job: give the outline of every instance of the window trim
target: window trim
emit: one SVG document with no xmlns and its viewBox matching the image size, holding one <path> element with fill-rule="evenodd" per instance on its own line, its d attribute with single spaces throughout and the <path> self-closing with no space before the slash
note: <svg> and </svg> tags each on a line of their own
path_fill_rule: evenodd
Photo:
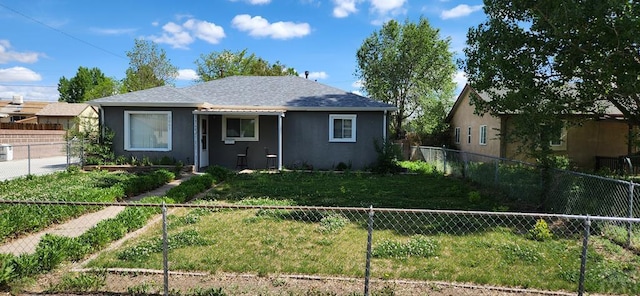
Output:
<svg viewBox="0 0 640 296">
<path fill-rule="evenodd" d="M 487 145 L 487 125 L 480 125 L 479 128 L 479 145 Z"/>
<path fill-rule="evenodd" d="M 357 142 L 357 135 L 356 131 L 357 123 L 357 114 L 329 114 L 329 142 L 340 142 L 344 143 L 353 142 Z M 334 138 L 334 119 L 340 119 L 344 120 L 346 119 L 351 120 L 352 124 L 352 133 L 350 138 Z"/>
<path fill-rule="evenodd" d="M 230 140 L 241 142 L 255 142 L 259 141 L 259 115 L 222 115 L 222 124 L 221 141 Z M 226 132 L 227 134 L 227 119 L 255 119 L 254 125 L 254 129 L 255 133 L 253 137 L 227 137 Z"/>
<path fill-rule="evenodd" d="M 172 151 L 172 111 L 124 111 L 124 151 L 156 151 L 161 152 Z M 131 129 L 130 116 L 137 114 L 144 114 L 148 115 L 152 114 L 159 115 L 167 115 L 167 136 L 168 140 L 167 147 L 161 148 L 137 148 L 131 146 Z"/>
<path fill-rule="evenodd" d="M 460 144 L 461 136 L 461 128 L 459 127 L 455 127 L 454 136 L 454 140 L 455 144 Z"/>
</svg>

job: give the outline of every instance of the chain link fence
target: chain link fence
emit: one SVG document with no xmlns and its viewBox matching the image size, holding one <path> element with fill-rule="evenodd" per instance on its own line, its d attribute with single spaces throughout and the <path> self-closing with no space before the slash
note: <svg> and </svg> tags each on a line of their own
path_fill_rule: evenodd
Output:
<svg viewBox="0 0 640 296">
<path fill-rule="evenodd" d="M 420 150 L 426 162 L 434 164 L 436 169 L 444 173 L 469 179 L 482 185 L 497 189 L 514 201 L 531 205 L 532 209 L 540 210 L 550 213 L 588 215 L 636 218 L 640 217 L 640 185 L 632 182 L 575 172 L 555 169 L 550 171 L 546 174 L 533 164 L 444 148 L 420 146 Z"/>
<path fill-rule="evenodd" d="M 83 157 L 83 146 L 81 141 L 76 139 L 67 142 L 47 143 L 16 145 L 11 145 L 3 144 L 0 148 L 0 180 L 7 180 L 30 175 L 38 175 L 47 174 L 65 169 L 72 165 L 77 165 L 81 164 Z"/>
<path fill-rule="evenodd" d="M 52 211 L 56 208 L 87 207 L 93 212 L 37 233 L 16 237 L 8 236 L 0 247 L 0 278 L 8 270 L 17 277 L 40 275 L 57 267 L 63 271 L 39 278 L 36 285 L 23 287 L 29 293 L 64 293 L 97 292 L 142 294 L 211 295 L 433 295 L 442 281 L 492 286 L 502 295 L 536 295 L 541 291 L 554 291 L 562 295 L 590 292 L 639 294 L 640 262 L 637 258 L 640 249 L 626 244 L 626 228 L 634 229 L 631 240 L 640 246 L 640 219 L 556 214 L 390 209 L 386 208 L 268 206 L 217 204 L 212 201 L 187 204 L 160 204 L 6 201 L 0 201 L 0 212 L 7 213 L 25 207 L 37 207 L 40 212 Z"/>
</svg>

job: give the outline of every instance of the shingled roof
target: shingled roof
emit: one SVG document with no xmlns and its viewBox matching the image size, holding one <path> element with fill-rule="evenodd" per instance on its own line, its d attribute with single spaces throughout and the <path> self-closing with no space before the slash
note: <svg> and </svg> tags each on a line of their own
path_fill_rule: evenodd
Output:
<svg viewBox="0 0 640 296">
<path fill-rule="evenodd" d="M 61 102 L 57 103 L 52 103 L 47 105 L 42 109 L 36 113 L 36 116 L 50 116 L 73 117 L 78 116 L 88 108 L 90 108 L 89 104 L 81 103 L 64 103 Z"/>
<path fill-rule="evenodd" d="M 107 106 L 170 104 L 178 106 L 186 102 L 193 104 L 201 104 L 197 107 L 251 109 L 266 108 L 288 110 L 354 109 L 361 110 L 396 110 L 394 106 L 380 102 L 307 79 L 295 76 L 232 76 L 203 83 L 183 88 L 175 88 L 166 86 L 99 99 L 91 101 L 90 104 Z"/>
</svg>

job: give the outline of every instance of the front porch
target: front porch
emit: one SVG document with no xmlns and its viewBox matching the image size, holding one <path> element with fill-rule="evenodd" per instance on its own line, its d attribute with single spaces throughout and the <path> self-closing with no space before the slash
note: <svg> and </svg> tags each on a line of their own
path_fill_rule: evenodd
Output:
<svg viewBox="0 0 640 296">
<path fill-rule="evenodd" d="M 194 127 L 194 151 L 195 169 L 201 170 L 209 166 L 217 165 L 232 169 L 282 169 L 283 135 L 282 126 L 286 111 L 280 110 L 250 110 L 228 109 L 201 109 L 193 112 Z M 246 153 L 243 163 L 239 163 L 238 154 Z M 266 153 L 275 155 L 275 164 L 273 157 L 269 163 Z"/>
</svg>

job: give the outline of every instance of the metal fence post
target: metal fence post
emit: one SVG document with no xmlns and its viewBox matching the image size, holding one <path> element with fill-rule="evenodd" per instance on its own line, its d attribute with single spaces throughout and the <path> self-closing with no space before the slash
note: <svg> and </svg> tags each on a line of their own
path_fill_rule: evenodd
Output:
<svg viewBox="0 0 640 296">
<path fill-rule="evenodd" d="M 442 147 L 443 163 L 443 172 L 446 176 L 447 172 L 447 154 L 445 149 L 443 148 Z"/>
<path fill-rule="evenodd" d="M 584 230 L 583 245 L 582 250 L 580 270 L 580 276 L 579 280 L 578 295 L 582 296 L 584 292 L 584 285 L 586 268 L 587 254 L 588 245 L 590 233 L 591 220 L 587 215 L 584 225 L 585 229 Z"/>
<path fill-rule="evenodd" d="M 168 296 L 169 290 L 169 286 L 168 281 L 169 277 L 168 262 L 168 250 L 167 217 L 167 213 L 166 206 L 163 200 L 162 207 L 162 229 L 163 251 L 163 259 L 164 281 L 164 296 Z"/>
<path fill-rule="evenodd" d="M 628 208 L 629 218 L 633 218 L 633 210 L 634 190 L 634 183 L 630 181 L 629 188 L 629 206 Z M 627 233 L 627 247 L 631 246 L 632 226 L 632 222 L 628 222 Z"/>
<path fill-rule="evenodd" d="M 28 170 L 27 175 L 31 175 L 31 145 L 29 144 L 27 145 L 28 159 Z"/>
<path fill-rule="evenodd" d="M 369 286 L 370 282 L 371 259 L 372 251 L 372 243 L 373 223 L 374 223 L 373 219 L 374 215 L 373 206 L 371 205 L 369 210 L 368 229 L 367 245 L 366 262 L 365 274 L 364 293 L 365 296 L 369 296 L 370 294 Z"/>
</svg>

